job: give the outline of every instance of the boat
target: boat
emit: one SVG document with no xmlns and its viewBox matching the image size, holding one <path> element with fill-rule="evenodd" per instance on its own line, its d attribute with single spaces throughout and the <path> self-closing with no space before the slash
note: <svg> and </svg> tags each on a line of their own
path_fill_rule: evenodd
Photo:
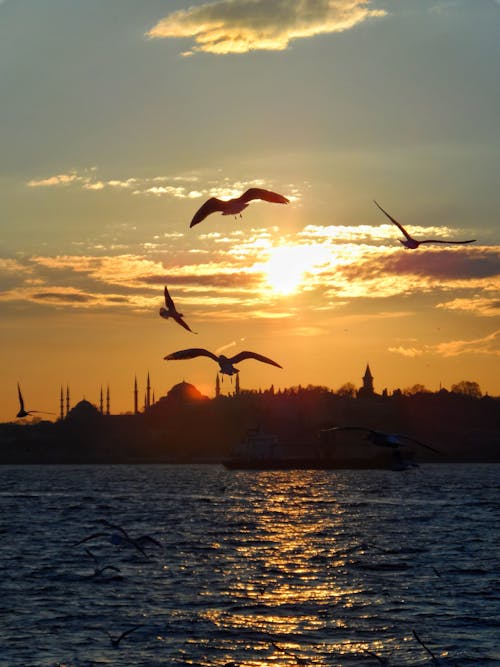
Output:
<svg viewBox="0 0 500 667">
<path fill-rule="evenodd" d="M 374 469 L 407 470 L 418 466 L 408 455 L 402 456 L 399 450 L 381 451 L 373 446 L 359 443 L 342 446 L 337 443 L 333 444 L 320 439 L 317 443 L 284 446 L 276 435 L 263 431 L 260 427 L 248 430 L 240 442 L 235 446 L 233 456 L 223 461 L 224 468 L 238 470 L 329 470 L 352 469 Z"/>
</svg>

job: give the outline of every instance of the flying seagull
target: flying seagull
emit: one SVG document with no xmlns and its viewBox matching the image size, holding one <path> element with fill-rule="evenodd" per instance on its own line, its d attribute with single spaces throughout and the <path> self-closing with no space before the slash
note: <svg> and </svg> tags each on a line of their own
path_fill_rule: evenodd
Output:
<svg viewBox="0 0 500 667">
<path fill-rule="evenodd" d="M 22 418 L 34 413 L 49 414 L 55 414 L 55 413 L 36 410 L 25 411 L 24 402 L 19 383 L 17 383 L 18 393 L 19 402 L 20 406 L 19 412 L 17 413 L 16 418 Z"/>
<path fill-rule="evenodd" d="M 224 215 L 239 215 L 248 206 L 250 201 L 258 199 L 274 203 L 288 204 L 289 199 L 280 194 L 261 188 L 250 188 L 239 197 L 230 199 L 226 201 L 221 200 L 215 197 L 208 199 L 198 210 L 193 217 L 190 224 L 190 228 L 201 222 L 209 215 L 215 212 L 219 211 Z"/>
<path fill-rule="evenodd" d="M 468 244 L 476 241 L 475 239 L 471 240 L 457 241 L 430 239 L 419 241 L 410 236 L 403 226 L 386 211 L 374 200 L 374 202 L 379 209 L 398 227 L 405 237 L 405 239 L 399 239 L 400 243 L 408 249 L 415 249 L 419 247 L 419 245 L 429 243 L 436 244 L 434 243 L 445 244 Z"/>
<path fill-rule="evenodd" d="M 402 434 L 388 433 L 371 429 L 366 427 L 350 426 L 346 426 L 342 427 L 333 427 L 325 430 L 332 432 L 343 431 L 363 431 L 367 433 L 366 439 L 378 446 L 396 449 L 405 444 L 405 441 L 414 443 L 418 445 L 440 454 L 443 453 L 433 447 L 418 440 L 410 436 Z"/>
<path fill-rule="evenodd" d="M 183 319 L 183 314 L 178 312 L 172 299 L 169 294 L 167 287 L 165 285 L 164 289 L 165 305 L 167 307 L 161 307 L 159 312 L 160 316 L 166 319 L 172 318 L 174 320 L 180 325 L 190 332 L 194 333 Z"/>
<path fill-rule="evenodd" d="M 91 576 L 98 577 L 101 575 L 107 570 L 112 570 L 119 573 L 121 572 L 119 568 L 112 565 L 106 565 L 100 568 L 98 559 L 93 552 L 92 553 L 89 549 L 85 549 L 86 553 L 93 559 L 95 565 L 94 570 L 94 574 Z"/>
<path fill-rule="evenodd" d="M 247 359 L 254 359 L 277 367 L 282 368 L 278 363 L 262 355 L 249 351 L 243 351 L 229 358 L 224 355 L 217 355 L 203 348 L 189 348 L 191 349 L 182 350 L 172 353 L 164 357 L 165 360 L 179 360 L 190 359 L 201 356 L 205 356 L 211 358 L 219 364 L 221 373 L 231 376 L 239 372 L 239 369 L 235 368 L 234 364 Z"/>
<path fill-rule="evenodd" d="M 128 635 L 136 630 L 142 626 L 138 625 L 127 630 L 117 637 L 115 638 L 106 630 L 101 629 L 101 631 L 107 634 L 111 642 L 111 645 L 115 648 L 117 648 L 122 640 Z"/>
<path fill-rule="evenodd" d="M 149 556 L 143 547 L 147 544 L 153 544 L 157 546 L 162 547 L 161 543 L 148 535 L 144 535 L 137 538 L 133 538 L 121 527 L 104 520 L 100 522 L 117 532 L 112 532 L 112 533 L 101 531 L 95 532 L 87 536 L 81 540 L 70 546 L 74 547 L 94 539 L 102 537 L 107 537 L 111 543 L 117 546 L 128 544 L 132 546 L 147 558 L 149 558 Z"/>
</svg>

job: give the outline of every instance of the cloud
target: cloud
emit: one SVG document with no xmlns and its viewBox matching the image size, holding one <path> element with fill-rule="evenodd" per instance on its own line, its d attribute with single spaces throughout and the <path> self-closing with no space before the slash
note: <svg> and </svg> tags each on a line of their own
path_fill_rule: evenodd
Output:
<svg viewBox="0 0 500 667">
<path fill-rule="evenodd" d="M 403 356 L 413 358 L 423 354 L 423 350 L 412 347 L 410 348 L 406 348 L 402 346 L 397 347 L 392 347 L 388 348 L 388 351 L 399 354 Z"/>
<path fill-rule="evenodd" d="M 500 300 L 497 298 L 491 298 L 476 296 L 472 296 L 469 298 L 457 298 L 447 302 L 436 304 L 436 308 L 442 308 L 450 310 L 461 311 L 471 313 L 482 316 L 498 316 L 500 313 Z"/>
<path fill-rule="evenodd" d="M 131 177 L 124 179 L 107 179 L 98 178 L 97 168 L 93 167 L 89 169 L 84 169 L 80 172 L 76 170 L 36 179 L 29 180 L 26 185 L 31 188 L 57 188 L 75 186 L 87 191 L 113 190 L 127 192 L 133 195 L 168 197 L 179 199 L 196 199 L 212 197 L 217 197 L 225 199 L 236 197 L 249 188 L 267 186 L 271 186 L 261 179 L 255 179 L 244 181 L 232 181 L 226 177 L 218 181 L 208 180 L 204 187 L 199 186 L 199 177 L 191 175 L 179 176 L 159 176 L 143 178 Z M 300 199 L 300 193 L 296 187 L 292 186 L 292 194 L 286 193 L 291 202 Z M 198 187 L 194 187 L 195 182 Z"/>
<path fill-rule="evenodd" d="M 484 337 L 466 341 L 463 340 L 451 341 L 439 344 L 434 347 L 434 351 L 438 354 L 445 357 L 458 356 L 464 354 L 492 354 L 500 357 L 500 330 L 497 330 Z"/>
<path fill-rule="evenodd" d="M 191 55 L 195 50 L 215 54 L 246 53 L 252 50 L 285 50 L 292 40 L 348 30 L 370 18 L 386 16 L 385 10 L 370 9 L 371 0 L 219 0 L 171 13 L 157 23 L 147 34 L 150 38 L 194 38 L 196 44 L 191 51 L 187 51 L 182 55 Z"/>
<path fill-rule="evenodd" d="M 489 355 L 500 356 L 500 330 L 497 330 L 486 336 L 470 340 L 456 340 L 439 343 L 435 345 L 425 345 L 421 348 L 415 348 L 396 347 L 388 348 L 390 352 L 397 353 L 409 357 L 415 357 L 427 353 L 437 355 L 443 357 L 451 357 L 460 356 L 466 354 L 485 354 Z"/>
<path fill-rule="evenodd" d="M 28 187 L 50 187 L 55 186 L 68 185 L 75 182 L 81 182 L 85 180 L 84 177 L 80 176 L 75 172 L 65 174 L 64 173 L 40 179 L 32 179 L 27 183 Z"/>
</svg>

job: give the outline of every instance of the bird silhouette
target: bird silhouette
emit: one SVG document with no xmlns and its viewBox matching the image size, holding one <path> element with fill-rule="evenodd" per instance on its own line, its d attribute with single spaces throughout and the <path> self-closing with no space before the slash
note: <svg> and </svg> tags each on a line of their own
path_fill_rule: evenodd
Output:
<svg viewBox="0 0 500 667">
<path fill-rule="evenodd" d="M 325 430 L 330 432 L 347 431 L 362 431 L 367 433 L 366 439 L 378 446 L 396 449 L 404 445 L 405 441 L 414 443 L 437 453 L 442 454 L 439 450 L 412 437 L 407 435 L 394 433 L 388 433 L 371 429 L 366 427 L 356 426 L 343 426 L 341 427 L 333 427 Z"/>
<path fill-rule="evenodd" d="M 264 356 L 254 352 L 248 351 L 243 351 L 229 358 L 224 355 L 217 355 L 203 348 L 190 348 L 172 353 L 164 357 L 165 360 L 178 360 L 191 359 L 196 357 L 205 356 L 211 358 L 219 364 L 221 373 L 231 376 L 239 372 L 239 369 L 235 368 L 234 364 L 247 359 L 252 359 L 278 367 L 283 368 L 278 363 Z"/>
<path fill-rule="evenodd" d="M 138 625 L 127 630 L 122 633 L 117 637 L 113 637 L 107 630 L 99 629 L 103 632 L 108 635 L 111 642 L 111 644 L 114 648 L 118 648 L 121 641 L 127 636 L 142 626 Z"/>
<path fill-rule="evenodd" d="M 102 537 L 107 537 L 111 543 L 117 546 L 128 544 L 132 546 L 148 559 L 150 557 L 144 548 L 146 544 L 151 544 L 162 548 L 162 544 L 147 534 L 136 538 L 131 537 L 125 529 L 120 526 L 111 523 L 106 520 L 101 520 L 100 523 L 104 524 L 106 527 L 116 531 L 111 533 L 103 531 L 98 531 L 91 534 L 70 546 L 74 547 L 94 539 Z"/>
<path fill-rule="evenodd" d="M 195 333 L 182 318 L 183 318 L 183 314 L 178 312 L 174 303 L 172 299 L 169 294 L 167 287 L 165 285 L 164 289 L 165 307 L 161 307 L 159 312 L 160 316 L 166 319 L 171 318 L 184 328 L 190 332 Z"/>
<path fill-rule="evenodd" d="M 22 394 L 21 389 L 19 383 L 17 383 L 18 393 L 19 402 L 20 408 L 15 418 L 22 418 L 34 413 L 47 414 L 54 414 L 56 413 L 36 410 L 32 410 L 26 411 Z"/>
<path fill-rule="evenodd" d="M 405 237 L 405 239 L 399 239 L 400 243 L 408 249 L 416 249 L 422 244 L 467 244 L 477 241 L 474 239 L 470 240 L 458 241 L 441 240 L 433 239 L 429 239 L 418 241 L 411 236 L 399 222 L 395 219 L 374 200 L 375 205 L 389 218 L 389 220 L 398 227 Z"/>
<path fill-rule="evenodd" d="M 219 211 L 224 215 L 231 215 L 238 216 L 248 206 L 250 201 L 258 199 L 273 203 L 287 204 L 290 200 L 280 194 L 261 188 L 251 188 L 241 195 L 241 196 L 224 201 L 214 197 L 207 200 L 198 210 L 193 217 L 190 224 L 190 228 L 196 225 L 202 221 L 209 215 L 215 212 Z"/>
<path fill-rule="evenodd" d="M 94 553 L 89 550 L 90 549 L 85 549 L 87 555 L 93 559 L 94 563 L 94 572 L 93 577 L 98 577 L 108 570 L 111 570 L 115 572 L 119 573 L 121 572 L 119 568 L 115 566 L 111 565 L 99 566 L 99 560 Z"/>
</svg>

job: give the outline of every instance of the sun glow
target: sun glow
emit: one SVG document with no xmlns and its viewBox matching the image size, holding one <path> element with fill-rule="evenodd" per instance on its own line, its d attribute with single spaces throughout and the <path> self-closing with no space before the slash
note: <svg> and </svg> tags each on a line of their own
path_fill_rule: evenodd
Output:
<svg viewBox="0 0 500 667">
<path fill-rule="evenodd" d="M 304 281 L 306 274 L 313 274 L 319 271 L 319 267 L 329 261 L 329 254 L 327 248 L 317 245 L 283 245 L 269 249 L 269 260 L 259 267 L 262 272 L 267 283 L 275 293 L 286 295 L 296 292 Z"/>
</svg>

